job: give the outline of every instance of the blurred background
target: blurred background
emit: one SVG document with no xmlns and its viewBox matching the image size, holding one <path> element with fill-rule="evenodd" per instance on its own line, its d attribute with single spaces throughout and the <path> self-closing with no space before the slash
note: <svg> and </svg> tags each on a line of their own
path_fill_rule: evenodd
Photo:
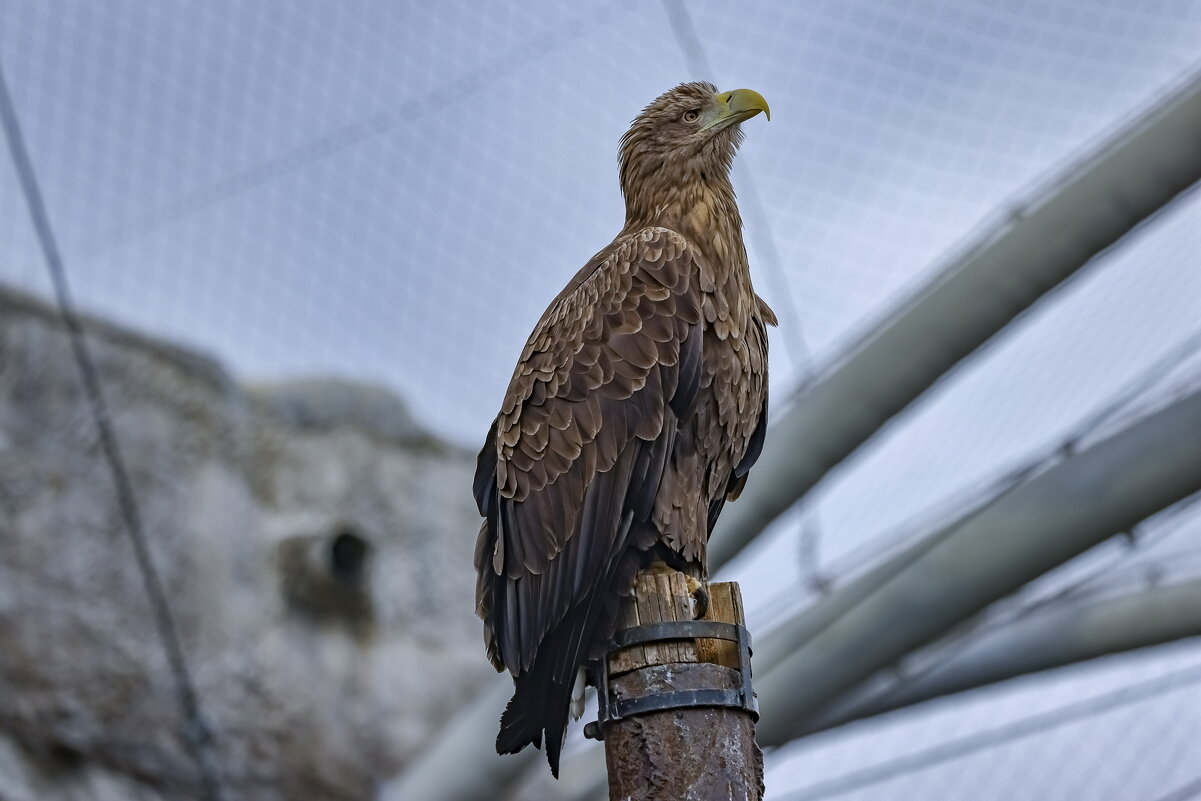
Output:
<svg viewBox="0 0 1201 801">
<path fill-rule="evenodd" d="M 1189 0 L 709 2 L 450 3 L 0 2 L 0 60 L 11 108 L 0 178 L 0 799 L 397 798 L 422 765 L 457 765 L 468 786 L 444 797 L 593 798 L 598 791 L 595 759 L 574 732 L 575 780 L 549 787 L 539 755 L 496 761 L 489 731 L 461 738 L 463 715 L 500 715 L 473 611 L 471 551 L 478 522 L 469 492 L 472 464 L 529 330 L 563 283 L 622 226 L 615 146 L 630 120 L 654 97 L 684 79 L 759 90 L 772 104 L 772 120 L 750 120 L 735 174 L 756 287 L 781 317 L 771 336 L 772 414 L 783 420 L 971 258 L 1017 226 L 1175 102 L 1194 102 L 1201 58 L 1201 6 Z M 1194 405 L 1201 380 L 1201 214 L 1190 164 L 1132 171 L 1162 195 L 1052 280 L 1032 261 L 1013 266 L 1018 290 L 978 296 L 1004 318 L 985 334 L 874 425 L 866 442 L 759 532 L 745 526 L 719 578 L 740 581 L 756 639 L 824 604 L 902 549 L 1065 466 L 1140 425 L 1177 420 L 1163 470 L 1179 483 L 1056 551 L 1055 527 L 1087 505 L 1076 495 L 1009 519 L 1014 530 L 1048 526 L 1045 565 L 901 649 L 785 727 L 767 757 L 767 799 L 1183 799 L 1201 796 L 1201 511 L 1201 430 L 1196 417 L 1155 417 Z M 1076 626 L 994 651 L 1000 676 L 969 675 L 963 691 L 850 723 L 829 710 L 918 676 L 1045 614 Z M 1119 177 L 1115 196 L 1091 194 L 1081 213 L 1104 227 L 1141 190 Z M 1068 485 L 1110 469 L 1136 477 L 1157 463 L 1152 439 L 1133 462 L 1083 463 Z M 1081 649 L 1032 669 L 1005 662 L 1068 642 Z M 50 259 L 28 208 L 37 193 L 61 260 Z M 1059 252 L 1079 234 L 1055 227 L 1032 252 Z M 912 611 L 901 606 L 863 637 L 864 651 Z M 768 451 L 805 450 L 773 428 Z M 972 326 L 943 308 L 947 337 Z M 1120 624 L 1095 616 L 1108 602 L 1123 604 Z M 30 169 L 9 153 L 19 127 Z M 980 548 L 971 570 L 1000 556 Z M 450 763 L 424 762 L 437 744 Z"/>
</svg>

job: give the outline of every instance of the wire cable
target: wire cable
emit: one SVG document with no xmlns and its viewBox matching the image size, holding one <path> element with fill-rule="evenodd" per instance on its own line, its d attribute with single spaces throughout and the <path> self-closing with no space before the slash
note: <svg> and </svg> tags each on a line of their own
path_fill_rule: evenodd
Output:
<svg viewBox="0 0 1201 801">
<path fill-rule="evenodd" d="M 607 24 L 635 6 L 633 0 L 623 0 L 615 6 L 604 5 L 599 11 L 575 16 L 557 29 L 523 42 L 495 59 L 445 84 L 438 84 L 418 97 L 406 98 L 403 113 L 385 109 L 359 118 L 328 132 L 305 140 L 298 145 L 132 219 L 84 242 L 83 248 L 94 254 L 106 252 L 152 231 L 204 210 L 359 145 L 388 134 L 401 126 L 411 126 L 442 104 L 451 90 L 460 101 L 571 42 Z"/>
<path fill-rule="evenodd" d="M 807 341 L 789 281 L 753 175 L 740 159 L 734 166 L 742 198 L 740 206 L 751 223 L 750 231 L 757 250 L 767 268 L 765 272 L 772 288 L 773 300 L 782 318 L 784 330 L 793 332 L 785 340 L 790 360 L 800 371 L 799 386 L 807 383 L 815 375 L 815 361 Z M 694 26 L 689 11 L 681 0 L 662 0 L 663 7 L 688 70 L 695 75 L 712 81 L 715 76 Z M 815 515 L 805 515 L 798 528 L 800 572 L 807 585 L 819 593 L 828 586 L 820 568 L 819 557 L 822 529 Z"/>
<path fill-rule="evenodd" d="M 11 157 L 53 285 L 59 311 L 65 325 L 98 434 L 100 447 L 113 476 L 120 512 L 130 539 L 158 632 L 174 677 L 177 696 L 185 721 L 184 738 L 197 766 L 205 797 L 211 801 L 222 801 L 224 795 L 211 752 L 212 738 L 185 660 L 177 628 L 169 608 L 164 587 L 151 558 L 142 520 L 128 471 L 123 460 L 97 370 L 71 299 L 66 272 L 4 74 L 0 63 L 0 122 L 4 129 Z"/>
<path fill-rule="evenodd" d="M 1159 796 L 1152 801 L 1187 801 L 1201 796 L 1201 777 L 1197 777 L 1191 781 L 1171 791 L 1165 795 Z"/>
<path fill-rule="evenodd" d="M 744 167 L 742 161 L 736 161 L 734 167 L 739 179 L 742 200 L 739 205 L 751 222 L 750 228 L 756 248 L 767 267 L 766 274 L 772 284 L 773 298 L 787 329 L 794 333 L 788 339 L 790 357 L 800 371 L 802 384 L 813 376 L 815 364 L 805 337 L 791 287 L 756 184 L 750 171 Z M 663 7 L 688 70 L 695 75 L 711 81 L 715 76 L 691 19 L 689 11 L 681 0 L 662 0 Z"/>
<path fill-rule="evenodd" d="M 782 796 L 780 801 L 817 801 L 838 796 L 1018 740 L 1123 707 L 1150 700 L 1156 697 L 1201 683 L 1201 665 L 1194 665 L 1146 681 L 1129 684 L 1118 689 L 953 740 L 802 788 Z M 1172 801 L 1179 801 L 1176 796 L 1167 796 Z"/>
</svg>

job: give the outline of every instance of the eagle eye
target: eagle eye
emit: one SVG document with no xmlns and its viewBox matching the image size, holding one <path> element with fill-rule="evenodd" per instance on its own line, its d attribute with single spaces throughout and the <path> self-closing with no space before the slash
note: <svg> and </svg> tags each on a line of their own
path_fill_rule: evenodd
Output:
<svg viewBox="0 0 1201 801">
<path fill-rule="evenodd" d="M 694 122 L 699 118 L 701 113 L 699 109 L 690 109 L 682 114 L 682 120 L 689 123 Z"/>
</svg>

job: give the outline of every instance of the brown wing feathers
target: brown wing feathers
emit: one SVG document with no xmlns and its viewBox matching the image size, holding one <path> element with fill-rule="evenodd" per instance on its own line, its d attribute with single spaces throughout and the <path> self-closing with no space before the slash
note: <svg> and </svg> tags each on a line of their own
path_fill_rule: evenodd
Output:
<svg viewBox="0 0 1201 801">
<path fill-rule="evenodd" d="M 614 579 L 637 569 L 637 550 L 651 547 L 659 534 L 651 521 L 662 477 L 675 444 L 679 418 L 689 413 L 697 395 L 701 361 L 701 320 L 692 250 L 681 236 L 665 229 L 648 229 L 619 242 L 607 259 L 581 273 L 548 310 L 530 338 L 476 469 L 475 494 L 484 522 L 477 545 L 477 610 L 485 620 L 485 636 L 493 664 L 513 673 L 518 689 L 503 719 L 497 750 L 512 751 L 539 740 L 546 725 L 548 758 L 556 771 L 568 700 L 575 673 L 595 638 L 611 637 Z"/>
</svg>

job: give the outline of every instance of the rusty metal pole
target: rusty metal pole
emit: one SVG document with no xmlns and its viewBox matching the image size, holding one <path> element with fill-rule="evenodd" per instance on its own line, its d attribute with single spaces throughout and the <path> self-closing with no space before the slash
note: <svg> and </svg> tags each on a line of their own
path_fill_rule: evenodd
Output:
<svg viewBox="0 0 1201 801">
<path fill-rule="evenodd" d="M 614 650 L 608 658 L 606 705 L 602 705 L 600 729 L 604 737 L 610 801 L 761 801 L 764 791 L 762 754 L 755 740 L 755 707 L 749 684 L 749 643 L 738 585 L 732 582 L 709 585 L 709 607 L 698 620 L 715 623 L 694 625 L 695 600 L 686 575 L 652 567 L 637 576 L 634 596 L 627 601 L 618 624 L 618 641 L 643 642 Z M 691 637 L 659 637 L 667 632 L 712 635 Z M 655 625 L 680 621 L 686 628 Z M 640 711 L 667 704 L 668 708 Z"/>
</svg>

